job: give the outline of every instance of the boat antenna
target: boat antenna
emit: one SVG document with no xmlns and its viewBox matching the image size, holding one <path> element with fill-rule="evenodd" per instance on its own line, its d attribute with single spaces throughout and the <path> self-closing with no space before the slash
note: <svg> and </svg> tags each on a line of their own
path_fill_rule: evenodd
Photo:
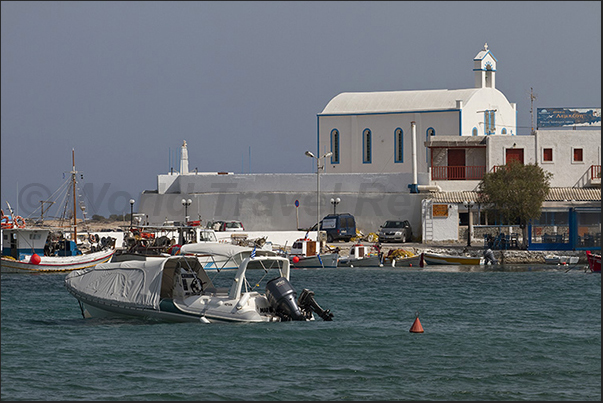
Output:
<svg viewBox="0 0 603 403">
<path fill-rule="evenodd" d="M 74 156 L 74 149 L 72 149 L 72 169 L 71 173 L 72 177 L 72 181 L 73 203 L 73 241 L 77 244 L 77 219 L 76 196 L 76 174 Z"/>
</svg>

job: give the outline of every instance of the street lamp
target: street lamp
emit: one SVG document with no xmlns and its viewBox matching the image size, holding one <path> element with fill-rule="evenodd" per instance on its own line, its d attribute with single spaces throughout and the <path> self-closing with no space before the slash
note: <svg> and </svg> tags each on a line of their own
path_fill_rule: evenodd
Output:
<svg viewBox="0 0 603 403">
<path fill-rule="evenodd" d="M 315 156 L 312 152 L 306 150 L 305 155 L 307 156 L 316 159 L 317 163 L 317 241 L 319 241 L 320 223 L 320 171 L 324 166 L 320 166 L 320 159 L 329 157 L 333 155 L 331 151 L 319 158 Z"/>
<path fill-rule="evenodd" d="M 130 230 L 132 230 L 133 222 L 133 206 L 135 202 L 135 200 L 134 199 L 130 199 L 129 202 L 131 207 L 130 222 Z"/>
<path fill-rule="evenodd" d="M 468 210 L 468 222 L 467 243 L 467 247 L 471 247 L 471 239 L 472 225 L 473 219 L 471 210 L 474 205 L 474 201 L 464 201 L 463 204 Z"/>
<path fill-rule="evenodd" d="M 181 202 L 185 209 L 185 216 L 184 225 L 185 223 L 185 226 L 188 221 L 188 212 L 187 214 L 188 206 L 190 206 L 192 202 L 192 200 L 190 199 L 182 199 Z"/>
<path fill-rule="evenodd" d="M 336 214 L 336 206 L 340 203 L 341 199 L 338 197 L 335 199 L 333 198 L 332 197 L 330 201 L 332 205 L 333 203 L 334 213 L 332 214 Z"/>
</svg>

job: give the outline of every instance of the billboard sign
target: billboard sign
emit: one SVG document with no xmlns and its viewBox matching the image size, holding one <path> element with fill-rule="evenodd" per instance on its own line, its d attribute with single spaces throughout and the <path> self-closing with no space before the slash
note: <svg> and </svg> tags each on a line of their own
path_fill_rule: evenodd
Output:
<svg viewBox="0 0 603 403">
<path fill-rule="evenodd" d="M 601 127 L 601 108 L 537 108 L 537 128 L 558 127 L 571 127 L 576 126 L 595 127 Z"/>
</svg>

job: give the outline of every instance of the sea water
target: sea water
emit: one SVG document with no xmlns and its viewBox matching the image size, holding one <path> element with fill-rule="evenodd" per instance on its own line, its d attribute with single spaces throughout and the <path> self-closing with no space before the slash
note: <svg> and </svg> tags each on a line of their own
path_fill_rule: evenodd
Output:
<svg viewBox="0 0 603 403">
<path fill-rule="evenodd" d="M 452 400 L 601 400 L 601 276 L 578 267 L 550 266 L 491 267 L 485 266 L 434 266 L 423 268 L 349 268 L 292 270 L 291 281 L 299 294 L 304 287 L 313 291 L 319 306 L 334 313 L 333 321 L 295 322 L 251 324 L 217 323 L 164 323 L 133 319 L 83 319 L 76 299 L 63 287 L 64 274 L 2 274 L 1 283 L 1 400 Z M 409 332 L 417 316 L 425 332 Z"/>
</svg>

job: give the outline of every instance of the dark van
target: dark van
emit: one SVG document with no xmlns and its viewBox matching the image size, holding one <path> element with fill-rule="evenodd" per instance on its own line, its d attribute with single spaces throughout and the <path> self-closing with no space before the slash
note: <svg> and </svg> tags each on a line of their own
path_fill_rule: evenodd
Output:
<svg viewBox="0 0 603 403">
<path fill-rule="evenodd" d="M 356 224 L 354 216 L 348 213 L 342 213 L 338 214 L 330 214 L 324 217 L 321 221 L 321 230 L 325 231 L 327 235 L 327 242 L 330 242 L 342 240 L 349 242 L 352 237 L 356 236 Z M 316 230 L 315 225 L 313 230 Z"/>
</svg>

